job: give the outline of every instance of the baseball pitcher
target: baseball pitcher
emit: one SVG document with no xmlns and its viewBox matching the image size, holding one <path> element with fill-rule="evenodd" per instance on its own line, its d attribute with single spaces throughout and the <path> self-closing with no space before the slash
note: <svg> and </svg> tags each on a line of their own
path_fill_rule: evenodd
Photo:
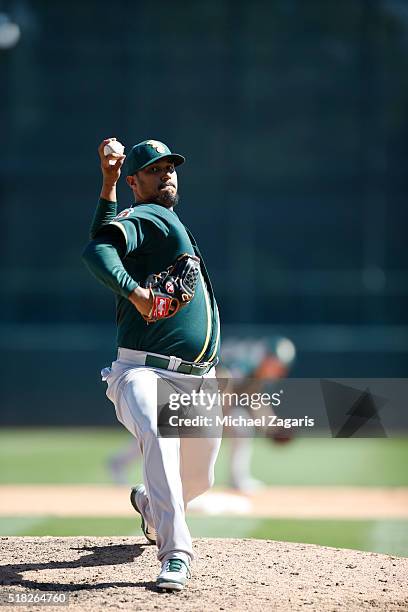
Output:
<svg viewBox="0 0 408 612">
<path fill-rule="evenodd" d="M 103 140 L 99 148 L 103 181 L 100 197 L 91 227 L 91 240 L 83 254 L 84 262 L 97 279 L 116 294 L 117 358 L 110 368 L 103 368 L 102 377 L 107 383 L 107 396 L 114 404 L 117 418 L 137 440 L 143 457 L 144 485 L 135 486 L 131 492 L 131 504 L 141 516 L 142 529 L 148 541 L 158 547 L 158 558 L 162 565 L 156 584 L 160 589 L 181 590 L 190 575 L 190 564 L 193 558 L 192 542 L 185 518 L 185 510 L 188 503 L 213 485 L 214 467 L 220 444 L 220 437 L 192 438 L 162 438 L 157 435 L 157 379 L 168 381 L 172 388 L 181 392 L 190 384 L 199 388 L 206 378 L 214 379 L 219 350 L 219 315 L 211 283 L 202 256 L 190 231 L 183 225 L 175 211 L 178 200 L 178 181 L 176 168 L 186 160 L 158 140 L 147 140 L 135 145 L 126 157 L 115 138 Z M 133 194 L 135 204 L 117 214 L 116 187 L 123 166 L 126 173 L 126 181 Z"/>
</svg>

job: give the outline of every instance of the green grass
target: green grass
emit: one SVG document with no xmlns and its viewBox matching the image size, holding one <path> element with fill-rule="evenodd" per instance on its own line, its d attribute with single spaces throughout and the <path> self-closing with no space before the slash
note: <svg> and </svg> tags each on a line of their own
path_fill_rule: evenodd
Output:
<svg viewBox="0 0 408 612">
<path fill-rule="evenodd" d="M 288 444 L 280 446 L 261 439 L 253 440 L 253 475 L 271 485 L 341 485 L 368 486 L 408 486 L 408 438 L 364 439 L 314 439 L 297 439 Z M 0 484 L 11 483 L 107 483 L 111 481 L 106 465 L 107 459 L 131 441 L 130 434 L 119 427 L 112 429 L 4 429 L 0 431 Z M 228 481 L 228 440 L 224 440 L 216 467 L 216 485 L 225 485 Z M 140 465 L 134 464 L 128 469 L 129 482 L 138 482 L 141 477 Z"/>
<path fill-rule="evenodd" d="M 106 469 L 106 461 L 109 456 L 124 445 L 130 439 L 130 435 L 120 429 L 61 429 L 9 429 L 0 431 L 0 480 L 1 484 L 10 483 L 58 483 L 62 484 L 89 483 L 109 483 L 109 475 Z"/>
<path fill-rule="evenodd" d="M 253 461 L 254 473 L 262 474 L 266 483 L 280 485 L 339 485 L 362 486 L 408 486 L 408 439 L 401 438 L 369 439 L 325 439 L 300 439 L 282 447 L 272 446 L 264 440 L 257 440 Z"/>
<path fill-rule="evenodd" d="M 188 521 L 193 537 L 254 538 L 314 544 L 382 553 L 401 556 L 408 556 L 408 521 L 388 520 L 364 521 L 318 520 L 287 520 L 220 517 L 203 518 L 191 516 Z M 114 536 L 141 535 L 139 521 L 129 518 L 31 518 L 25 517 L 15 518 L 0 518 L 0 535 L 41 536 L 45 535 L 58 536 Z"/>
</svg>

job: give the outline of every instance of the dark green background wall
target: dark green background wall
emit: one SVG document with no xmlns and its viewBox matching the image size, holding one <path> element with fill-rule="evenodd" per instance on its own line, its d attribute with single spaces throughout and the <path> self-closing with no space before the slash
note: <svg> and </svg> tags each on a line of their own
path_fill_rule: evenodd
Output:
<svg viewBox="0 0 408 612">
<path fill-rule="evenodd" d="M 2 230 L 0 275 L 4 297 L 0 310 L 3 355 L 15 354 L 16 364 L 5 366 L 9 385 L 20 384 L 17 362 L 25 358 L 34 376 L 40 364 L 61 363 L 74 374 L 80 359 L 94 367 L 112 355 L 113 331 L 106 329 L 102 348 L 86 324 L 110 325 L 114 300 L 89 275 L 79 260 L 101 184 L 96 147 L 104 137 L 114 135 L 128 147 L 144 138 L 162 139 L 189 159 L 179 174 L 182 198 L 178 213 L 199 239 L 215 285 L 223 321 L 228 324 L 262 324 L 303 339 L 305 327 L 316 326 L 315 343 L 299 341 L 298 375 L 324 375 L 326 365 L 336 375 L 405 375 L 407 362 L 408 256 L 406 247 L 408 128 L 408 12 L 405 0 L 305 0 L 172 2 L 88 1 L 7 1 L 0 4 L 21 26 L 22 37 L 16 48 L 0 51 L 0 118 L 3 147 L 0 168 Z M 324 353 L 325 328 L 334 336 L 332 351 Z M 129 205 L 130 195 L 124 183 L 119 189 L 121 205 Z M 10 390 L 6 404 L 15 408 L 16 394 Z M 57 367 L 58 388 L 68 392 Z M 66 330 L 74 346 L 67 350 Z"/>
</svg>

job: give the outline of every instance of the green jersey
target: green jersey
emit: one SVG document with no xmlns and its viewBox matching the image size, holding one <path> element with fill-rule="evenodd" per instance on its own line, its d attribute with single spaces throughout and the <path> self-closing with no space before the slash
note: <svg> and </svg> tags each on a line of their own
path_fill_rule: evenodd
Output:
<svg viewBox="0 0 408 612">
<path fill-rule="evenodd" d="M 211 361 L 218 357 L 219 343 L 219 319 L 218 310 L 210 280 L 202 256 L 190 231 L 183 225 L 175 212 L 157 204 L 139 204 L 127 209 L 116 215 L 116 204 L 100 199 L 91 230 L 93 239 L 84 254 L 84 258 L 93 273 L 116 293 L 117 323 L 117 344 L 121 347 L 167 355 L 172 355 L 191 362 Z M 197 255 L 201 261 L 201 272 L 193 300 L 173 317 L 147 324 L 134 306 L 127 298 L 130 293 L 138 284 L 142 284 L 149 274 L 160 272 L 166 268 L 182 253 Z M 104 241 L 107 247 L 117 244 L 119 234 L 122 248 L 118 249 L 122 265 L 106 266 L 103 271 L 95 258 L 97 251 L 104 247 Z M 120 277 L 121 272 L 126 275 L 126 280 L 116 286 L 110 275 Z M 116 239 L 110 243 L 107 237 L 111 235 Z"/>
</svg>

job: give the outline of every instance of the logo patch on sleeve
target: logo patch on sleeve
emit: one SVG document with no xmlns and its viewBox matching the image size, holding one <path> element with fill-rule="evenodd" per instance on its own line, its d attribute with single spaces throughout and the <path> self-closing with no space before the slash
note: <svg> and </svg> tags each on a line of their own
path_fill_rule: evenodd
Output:
<svg viewBox="0 0 408 612">
<path fill-rule="evenodd" d="M 134 208 L 127 208 L 129 209 L 125 209 L 118 214 L 114 219 L 114 220 L 123 218 L 127 217 L 132 213 L 133 209 Z"/>
</svg>

